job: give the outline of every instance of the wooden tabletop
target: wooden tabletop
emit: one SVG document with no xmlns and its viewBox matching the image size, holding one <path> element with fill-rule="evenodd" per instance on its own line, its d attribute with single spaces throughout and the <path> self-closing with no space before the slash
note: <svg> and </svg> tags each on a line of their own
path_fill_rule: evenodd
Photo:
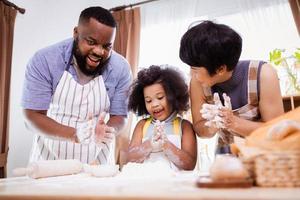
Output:
<svg viewBox="0 0 300 200">
<path fill-rule="evenodd" d="M 134 177 L 126 178 L 117 176 L 110 178 L 100 178 L 92 177 L 87 174 L 79 174 L 75 175 L 38 179 L 32 179 L 27 177 L 23 177 L 0 179 L 0 199 L 20 199 L 24 200 L 29 199 L 33 200 L 38 199 L 90 199 L 88 200 L 99 199 L 113 200 L 120 199 L 126 200 L 147 199 L 178 199 L 217 200 L 221 199 L 236 200 L 234 199 L 248 200 L 252 199 L 259 200 L 271 200 L 300 199 L 300 188 L 261 188 L 255 187 L 243 189 L 239 188 L 231 189 L 216 189 L 198 188 L 196 185 L 197 176 L 193 174 L 183 174 L 179 176 L 168 178 L 142 178 Z"/>
</svg>

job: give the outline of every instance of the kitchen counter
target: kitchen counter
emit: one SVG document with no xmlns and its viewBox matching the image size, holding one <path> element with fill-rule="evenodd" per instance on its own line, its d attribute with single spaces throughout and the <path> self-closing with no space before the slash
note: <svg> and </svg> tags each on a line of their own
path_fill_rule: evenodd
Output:
<svg viewBox="0 0 300 200">
<path fill-rule="evenodd" d="M 185 199 L 212 200 L 225 199 L 236 200 L 234 199 L 248 200 L 252 199 L 259 200 L 271 200 L 300 199 L 300 188 L 261 188 L 255 187 L 243 189 L 216 189 L 198 188 L 195 183 L 198 176 L 191 173 L 184 173 L 171 177 L 150 178 L 136 177 L 122 177 L 118 175 L 114 177 L 104 178 L 100 178 L 92 177 L 87 174 L 81 174 L 65 176 L 36 179 L 32 179 L 28 177 L 20 177 L 0 179 L 0 199 L 28 199 L 32 200 L 39 199 L 87 199 L 91 200 L 96 199 L 121 199 L 125 200 L 146 199 Z"/>
</svg>

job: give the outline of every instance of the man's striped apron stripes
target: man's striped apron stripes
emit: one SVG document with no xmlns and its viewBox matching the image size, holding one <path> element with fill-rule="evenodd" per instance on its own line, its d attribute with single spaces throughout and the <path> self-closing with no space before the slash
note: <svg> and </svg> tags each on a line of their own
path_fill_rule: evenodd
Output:
<svg viewBox="0 0 300 200">
<path fill-rule="evenodd" d="M 64 125 L 77 128 L 79 122 L 85 121 L 91 117 L 97 118 L 101 112 L 109 110 L 110 102 L 104 83 L 102 76 L 98 76 L 86 84 L 82 85 L 76 82 L 70 73 L 66 70 L 59 82 L 51 102 L 47 115 L 54 120 Z M 77 159 L 84 163 L 94 163 L 96 162 L 102 164 L 107 163 L 109 159 L 111 162 L 110 154 L 111 144 L 105 144 L 100 147 L 94 144 L 84 145 L 65 140 L 61 140 L 58 138 L 50 138 L 41 134 L 36 134 L 35 137 L 31 154 L 30 162 L 38 160 L 74 159 Z"/>
</svg>

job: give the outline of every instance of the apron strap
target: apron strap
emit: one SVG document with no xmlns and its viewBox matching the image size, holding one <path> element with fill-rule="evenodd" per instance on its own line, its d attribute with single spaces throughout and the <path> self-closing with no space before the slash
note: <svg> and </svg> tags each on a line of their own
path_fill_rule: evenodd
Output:
<svg viewBox="0 0 300 200">
<path fill-rule="evenodd" d="M 152 117 L 151 117 L 147 119 L 143 127 L 143 138 L 144 138 L 147 132 L 148 127 L 149 127 L 152 120 Z"/>
<path fill-rule="evenodd" d="M 66 67 L 65 69 L 67 72 L 70 68 L 71 63 L 73 58 L 73 53 L 71 53 L 71 54 Z"/>
</svg>

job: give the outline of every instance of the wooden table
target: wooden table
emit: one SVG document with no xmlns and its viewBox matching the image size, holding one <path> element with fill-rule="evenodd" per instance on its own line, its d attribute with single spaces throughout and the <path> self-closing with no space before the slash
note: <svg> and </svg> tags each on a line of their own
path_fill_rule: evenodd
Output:
<svg viewBox="0 0 300 200">
<path fill-rule="evenodd" d="M 300 188 L 262 188 L 254 187 L 246 189 L 214 189 L 200 188 L 196 187 L 195 182 L 198 176 L 192 175 L 183 175 L 170 178 L 147 178 L 149 179 L 135 177 L 127 178 L 121 178 L 117 176 L 112 178 L 100 178 L 92 177 L 87 174 L 79 174 L 75 175 L 38 179 L 31 179 L 27 177 L 21 177 L 4 179 L 0 179 L 0 199 L 20 199 L 24 200 L 28 199 L 32 200 L 39 199 L 87 199 L 91 200 L 96 199 L 121 199 L 125 200 L 148 199 L 179 199 L 216 200 L 223 199 L 237 200 L 235 199 L 248 200 L 252 199 L 259 200 L 285 200 L 300 199 Z"/>
</svg>

